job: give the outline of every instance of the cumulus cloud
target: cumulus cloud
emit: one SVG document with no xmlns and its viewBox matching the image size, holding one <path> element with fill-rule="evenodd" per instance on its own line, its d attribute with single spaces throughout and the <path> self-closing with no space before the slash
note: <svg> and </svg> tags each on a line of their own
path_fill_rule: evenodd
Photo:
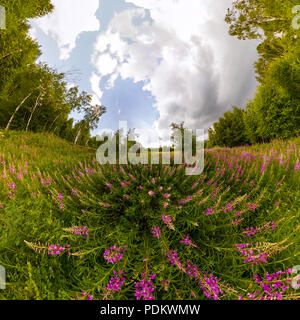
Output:
<svg viewBox="0 0 300 320">
<path fill-rule="evenodd" d="M 117 77 L 132 79 L 135 82 L 144 81 L 144 90 L 149 91 L 156 100 L 155 107 L 159 113 L 159 118 L 154 125 L 156 129 L 161 130 L 166 129 L 171 123 L 184 121 L 189 128 L 209 128 L 213 122 L 233 105 L 242 106 L 252 95 L 256 87 L 256 83 L 253 72 L 253 63 L 257 58 L 255 41 L 240 41 L 228 35 L 228 27 L 224 21 L 226 10 L 232 4 L 231 0 L 216 1 L 210 0 L 125 0 L 135 5 L 139 8 L 128 9 L 116 14 L 111 21 L 106 32 L 100 34 L 95 45 L 92 62 L 97 69 L 98 77 L 108 76 L 107 88 L 112 88 Z M 148 13 L 152 19 L 146 18 Z"/>
<path fill-rule="evenodd" d="M 99 6 L 99 0 L 51 0 L 55 8 L 54 12 L 44 17 L 36 19 L 32 22 L 32 29 L 31 33 L 34 37 L 36 33 L 36 28 L 40 28 L 47 36 L 50 36 L 56 40 L 60 53 L 60 59 L 64 60 L 68 59 L 72 51 L 75 47 L 78 36 L 83 32 L 90 31 L 98 31 L 100 28 L 100 24 L 95 14 Z"/>
</svg>

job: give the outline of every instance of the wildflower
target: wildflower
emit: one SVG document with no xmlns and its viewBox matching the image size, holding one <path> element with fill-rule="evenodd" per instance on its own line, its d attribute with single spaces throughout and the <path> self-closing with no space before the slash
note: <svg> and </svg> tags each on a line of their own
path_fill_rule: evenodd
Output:
<svg viewBox="0 0 300 320">
<path fill-rule="evenodd" d="M 84 236 L 84 238 L 85 240 L 90 232 L 90 230 L 88 230 L 86 226 L 74 226 L 70 231 L 76 235 L 79 236 Z"/>
<path fill-rule="evenodd" d="M 78 295 L 77 293 L 77 299 L 80 300 L 93 300 L 94 296 L 93 298 L 93 295 L 87 295 L 87 294 L 84 290 L 83 292 L 82 290 L 81 295 Z"/>
<path fill-rule="evenodd" d="M 61 194 L 58 194 L 57 197 L 59 200 L 63 200 L 64 198 L 65 197 Z"/>
<path fill-rule="evenodd" d="M 74 196 L 78 196 L 78 191 L 77 191 L 73 189 L 72 188 L 72 193 Z"/>
<path fill-rule="evenodd" d="M 12 190 L 15 190 L 17 187 L 15 183 L 13 181 L 12 183 L 8 183 L 8 187 Z"/>
<path fill-rule="evenodd" d="M 8 195 L 9 198 L 11 199 L 15 198 L 15 194 L 10 191 Z"/>
<path fill-rule="evenodd" d="M 123 196 L 128 200 L 130 199 L 130 196 L 126 194 L 126 195 Z"/>
<path fill-rule="evenodd" d="M 164 208 L 166 209 L 168 205 L 168 202 L 164 202 L 163 205 Z"/>
<path fill-rule="evenodd" d="M 162 219 L 165 224 L 166 224 L 169 229 L 174 230 L 175 230 L 175 228 L 173 224 L 174 218 L 173 218 L 168 215 L 166 215 L 162 214 Z"/>
<path fill-rule="evenodd" d="M 136 291 L 135 295 L 137 300 L 147 300 L 153 300 L 154 298 L 153 293 L 155 289 L 155 287 L 152 281 L 156 276 L 156 274 L 151 275 L 150 277 L 146 277 L 145 273 L 142 274 L 142 279 L 141 281 L 136 283 L 135 285 Z"/>
<path fill-rule="evenodd" d="M 211 273 L 209 277 L 207 271 L 207 275 L 204 275 L 203 280 L 200 281 L 199 284 L 201 287 L 205 296 L 209 298 L 209 299 L 218 300 L 220 292 L 221 293 L 223 293 L 223 291 L 219 288 L 218 283 L 218 279 L 212 274 Z"/>
<path fill-rule="evenodd" d="M 124 255 L 123 251 L 124 252 L 126 250 L 127 246 L 126 244 L 123 249 L 115 246 L 110 247 L 110 249 L 105 250 L 104 254 L 104 258 L 110 263 L 115 263 L 121 260 Z"/>
<path fill-rule="evenodd" d="M 112 184 L 108 183 L 107 186 L 110 190 L 112 188 Z"/>
<path fill-rule="evenodd" d="M 63 246 L 62 248 L 59 244 L 53 244 L 55 245 L 50 245 L 48 249 L 48 254 L 51 255 L 60 255 L 62 252 L 66 250 Z"/>
<path fill-rule="evenodd" d="M 180 271 L 185 272 L 186 272 L 184 267 L 182 263 L 180 262 L 177 252 L 176 252 L 172 249 L 165 255 L 167 255 L 167 259 L 171 262 L 171 264 L 176 266 Z"/>
<path fill-rule="evenodd" d="M 123 274 L 121 270 L 118 275 L 114 269 L 114 276 L 112 277 L 111 278 L 108 285 L 106 286 L 106 290 L 111 291 L 120 291 L 122 286 L 123 286 L 125 280 L 125 276 L 124 278 Z"/>
<path fill-rule="evenodd" d="M 257 206 L 254 202 L 253 204 L 247 203 L 248 208 L 253 211 L 257 208 Z"/>
<path fill-rule="evenodd" d="M 213 209 L 214 208 L 208 208 L 207 210 L 202 213 L 207 216 L 209 215 L 213 215 L 214 214 Z"/>
<path fill-rule="evenodd" d="M 150 191 L 148 192 L 149 196 L 152 196 L 156 193 L 154 191 Z"/>
<path fill-rule="evenodd" d="M 165 199 L 168 199 L 171 195 L 172 194 L 166 193 L 163 195 Z"/>
<path fill-rule="evenodd" d="M 152 226 L 152 233 L 154 236 L 155 237 L 159 239 L 161 234 L 161 231 L 159 227 L 158 226 L 154 226 L 153 228 Z"/>
<path fill-rule="evenodd" d="M 179 241 L 189 247 L 198 247 L 193 243 L 192 242 L 192 241 L 189 237 L 184 235 L 182 240 Z"/>
</svg>

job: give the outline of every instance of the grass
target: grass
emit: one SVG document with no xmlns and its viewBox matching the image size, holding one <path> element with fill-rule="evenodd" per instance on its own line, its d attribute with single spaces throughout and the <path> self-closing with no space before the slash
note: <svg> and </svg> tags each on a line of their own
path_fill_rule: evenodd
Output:
<svg viewBox="0 0 300 320">
<path fill-rule="evenodd" d="M 299 292 L 292 287 L 292 267 L 300 265 L 299 248 L 299 186 L 299 152 L 300 138 L 249 147 L 212 149 L 205 152 L 205 170 L 200 176 L 186 176 L 184 166 L 99 165 L 95 159 L 95 150 L 74 146 L 52 135 L 10 132 L 0 135 L 0 264 L 6 268 L 7 278 L 6 290 L 0 290 L 0 299 L 137 299 L 242 299 L 299 299 Z M 62 249 L 55 254 L 49 254 L 56 243 Z M 117 257 L 117 263 L 108 261 Z"/>
</svg>

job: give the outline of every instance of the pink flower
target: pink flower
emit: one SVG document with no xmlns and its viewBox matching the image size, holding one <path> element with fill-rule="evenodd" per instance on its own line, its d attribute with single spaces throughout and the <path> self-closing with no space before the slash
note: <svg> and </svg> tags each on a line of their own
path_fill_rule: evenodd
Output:
<svg viewBox="0 0 300 320">
<path fill-rule="evenodd" d="M 149 196 L 152 196 L 156 193 L 154 191 L 150 191 L 148 192 Z"/>
<path fill-rule="evenodd" d="M 153 228 L 152 226 L 152 233 L 154 236 L 155 237 L 159 239 L 161 234 L 161 231 L 159 227 L 158 226 L 154 226 Z"/>
<path fill-rule="evenodd" d="M 172 194 L 166 193 L 162 196 L 164 196 L 164 198 L 168 199 L 171 195 Z"/>
</svg>

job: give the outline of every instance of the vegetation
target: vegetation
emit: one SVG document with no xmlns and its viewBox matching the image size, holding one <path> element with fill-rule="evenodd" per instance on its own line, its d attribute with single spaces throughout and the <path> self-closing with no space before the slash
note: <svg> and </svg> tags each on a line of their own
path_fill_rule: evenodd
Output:
<svg viewBox="0 0 300 320">
<path fill-rule="evenodd" d="M 0 299 L 93 299 L 180 299 L 254 299 L 298 299 L 300 294 L 292 288 L 292 268 L 299 263 L 299 138 L 288 141 L 275 141 L 270 144 L 239 148 L 218 148 L 205 151 L 205 170 L 201 176 L 186 176 L 184 166 L 157 165 L 153 166 L 132 165 L 117 166 L 97 164 L 94 150 L 74 146 L 50 135 L 27 133 L 11 133 L 2 135 L 0 142 L 0 208 L 0 262 L 7 270 L 7 289 L 0 291 Z"/>
<path fill-rule="evenodd" d="M 272 1 L 266 0 L 238 0 L 233 2 L 233 7 L 228 12 L 226 19 L 230 26 L 230 34 L 241 39 L 257 39 L 262 40 L 257 48 L 259 59 L 255 64 L 255 68 L 259 85 L 253 99 L 247 103 L 245 110 L 234 108 L 232 112 L 227 112 L 213 126 L 209 131 L 209 146 L 235 146 L 269 141 L 275 138 L 285 138 L 292 137 L 298 134 L 300 130 L 300 46 L 299 29 L 295 29 L 292 24 L 295 14 L 292 8 L 298 4 L 296 0 L 281 1 L 277 0 Z"/>
<path fill-rule="evenodd" d="M 51 132 L 76 144 L 96 146 L 96 140 L 91 137 L 90 130 L 95 128 L 95 125 L 106 110 L 104 106 L 92 105 L 92 96 L 84 92 L 79 92 L 78 87 L 68 88 L 65 78 L 65 74 L 57 72 L 46 65 L 38 64 L 36 62 L 41 53 L 37 43 L 28 36 L 29 25 L 28 18 L 40 17 L 48 13 L 53 9 L 50 0 L 37 1 L 33 0 L 27 1 L 16 0 L 12 1 L 0 0 L 0 5 L 5 7 L 7 14 L 7 28 L 0 30 L 0 71 L 1 75 L 0 84 L 0 127 L 6 130 L 13 129 L 38 132 Z M 70 113 L 75 110 L 83 114 L 83 120 L 79 123 L 75 124 L 73 119 L 69 117 Z"/>
<path fill-rule="evenodd" d="M 295 277 L 295 266 L 300 265 L 299 250 L 300 165 L 299 157 L 300 137 L 296 137 L 299 130 L 299 46 L 297 32 L 291 25 L 293 0 L 236 0 L 225 18 L 230 25 L 230 34 L 241 39 L 262 39 L 258 48 L 259 59 L 255 66 L 259 83 L 256 94 L 244 109 L 235 107 L 216 122 L 209 132 L 203 174 L 196 176 L 186 176 L 187 164 L 173 165 L 100 165 L 96 159 L 95 147 L 115 138 L 118 146 L 122 145 L 122 137 L 132 133 L 117 132 L 101 142 L 90 134 L 106 110 L 105 106 L 93 105 L 91 96 L 75 87 L 69 88 L 64 75 L 46 65 L 36 63 L 40 51 L 38 46 L 28 35 L 28 19 L 48 14 L 53 8 L 50 0 L 0 0 L 7 11 L 7 29 L 0 31 L 0 206 L 0 265 L 5 267 L 7 276 L 6 290 L 0 290 L 0 299 L 19 299 L 52 300 L 56 299 L 101 300 L 115 299 L 164 300 L 210 299 L 249 300 L 299 299 L 299 281 Z M 172 123 L 173 135 L 172 158 L 176 156 L 176 147 L 185 141 L 176 139 L 175 130 L 184 131 L 184 123 L 178 124 Z M 73 110 L 82 114 L 82 120 L 77 123 L 69 116 Z M 190 132 L 194 152 L 196 143 L 195 137 Z M 162 155 L 163 148 L 153 151 Z M 135 142 L 127 144 L 127 151 Z"/>
</svg>

